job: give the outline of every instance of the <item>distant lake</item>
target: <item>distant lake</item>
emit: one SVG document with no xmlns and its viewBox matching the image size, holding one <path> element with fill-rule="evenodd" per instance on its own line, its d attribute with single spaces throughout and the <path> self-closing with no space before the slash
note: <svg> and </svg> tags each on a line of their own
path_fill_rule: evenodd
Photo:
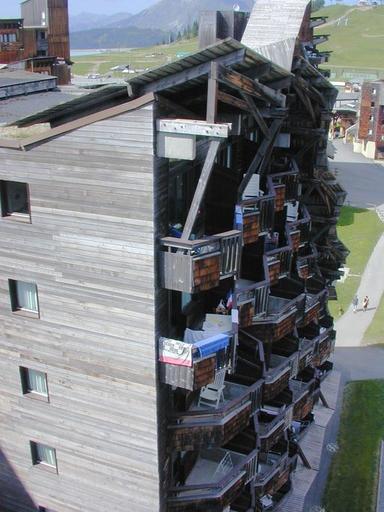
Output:
<svg viewBox="0 0 384 512">
<path fill-rule="evenodd" d="M 71 53 L 71 57 L 91 56 L 103 54 L 107 53 L 111 53 L 126 52 L 131 50 L 131 48 L 118 48 L 114 49 L 111 48 L 107 49 L 82 49 L 80 50 L 72 49 L 70 53 Z"/>
<path fill-rule="evenodd" d="M 85 49 L 83 50 L 71 50 L 70 55 L 71 53 L 71 57 L 75 57 L 86 56 L 101 54 L 106 52 L 108 50 L 94 49 Z"/>
</svg>

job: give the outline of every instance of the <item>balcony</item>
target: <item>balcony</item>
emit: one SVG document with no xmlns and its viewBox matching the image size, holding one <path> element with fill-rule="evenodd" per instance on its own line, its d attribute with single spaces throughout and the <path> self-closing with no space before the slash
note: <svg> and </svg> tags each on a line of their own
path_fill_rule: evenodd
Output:
<svg viewBox="0 0 384 512">
<path fill-rule="evenodd" d="M 327 296 L 327 290 L 323 290 L 316 294 L 306 293 L 305 305 L 304 314 L 302 322 L 302 325 L 307 325 L 312 322 L 318 320 L 320 315 L 321 311 L 324 307 Z"/>
<path fill-rule="evenodd" d="M 295 363 L 297 360 L 297 354 L 293 354 L 292 356 L 286 357 L 274 354 L 271 354 L 269 364 L 264 376 L 265 379 L 263 397 L 263 401 L 267 402 L 274 399 L 278 395 L 286 388 L 288 387 L 289 381 L 293 373 L 295 373 Z"/>
<path fill-rule="evenodd" d="M 301 338 L 299 344 L 299 357 L 298 370 L 299 374 L 302 371 L 312 363 L 313 358 L 317 345 L 315 339 L 311 339 Z"/>
<path fill-rule="evenodd" d="M 260 408 L 261 398 L 262 380 L 249 387 L 226 381 L 224 386 L 222 399 L 217 408 L 199 404 L 199 400 L 193 404 L 187 412 L 172 414 L 168 428 L 168 439 L 167 446 L 170 450 L 185 451 L 211 447 L 219 447 L 227 443 L 240 432 L 246 428 L 251 418 Z"/>
<path fill-rule="evenodd" d="M 271 286 L 278 283 L 279 279 L 289 276 L 291 271 L 292 255 L 292 249 L 291 244 L 283 247 L 277 248 L 266 252 L 264 256 L 264 265 L 265 275 L 268 275 Z"/>
<path fill-rule="evenodd" d="M 287 218 L 287 222 L 290 230 L 296 230 L 300 231 L 300 245 L 301 247 L 310 240 L 311 222 L 311 217 L 306 206 L 302 205 L 300 207 L 300 214 L 295 218 Z"/>
<path fill-rule="evenodd" d="M 322 44 L 328 41 L 329 37 L 329 34 L 321 34 L 323 35 L 318 34 L 317 36 L 317 34 L 313 36 L 312 42 L 314 46 L 316 46 L 320 44 Z"/>
<path fill-rule="evenodd" d="M 239 314 L 239 326 L 243 328 L 253 325 L 256 318 L 260 318 L 266 315 L 268 309 L 269 291 L 269 283 L 266 281 L 255 283 L 249 280 L 240 279 L 236 282 L 236 286 L 234 296 L 234 308 L 238 310 Z"/>
<path fill-rule="evenodd" d="M 283 442 L 276 448 L 276 451 L 271 451 L 267 453 L 263 453 L 259 454 L 258 467 L 255 483 L 256 495 L 261 496 L 268 494 L 273 495 L 289 478 L 291 470 L 289 456 L 287 452 L 287 442 Z"/>
<path fill-rule="evenodd" d="M 291 417 L 292 407 L 288 407 L 284 405 L 280 407 L 273 407 L 269 405 L 265 405 L 258 414 L 259 432 L 258 430 L 261 446 L 261 450 L 265 452 L 269 451 L 279 440 L 285 431 L 287 425 Z"/>
<path fill-rule="evenodd" d="M 213 382 L 218 368 L 230 368 L 234 357 L 234 352 L 236 348 L 236 337 L 231 333 L 212 333 L 203 331 L 205 338 L 194 343 L 190 343 L 179 340 L 164 338 L 160 338 L 159 348 L 160 376 L 162 382 L 177 387 L 193 391 L 201 388 Z M 200 334 L 202 331 L 193 331 Z"/>
<path fill-rule="evenodd" d="M 272 230 L 274 221 L 275 199 L 273 195 L 266 195 L 243 200 L 236 208 L 236 228 L 243 231 L 243 244 L 246 245 L 256 242 L 261 234 L 265 233 Z"/>
<path fill-rule="evenodd" d="M 317 399 L 318 399 L 320 387 L 319 381 L 314 378 L 314 370 L 312 370 L 312 374 L 309 370 L 305 381 L 291 380 L 289 384 L 291 390 L 293 394 L 293 399 L 294 403 L 293 410 L 293 420 L 298 421 L 303 420 L 309 416 Z"/>
<path fill-rule="evenodd" d="M 183 240 L 179 238 L 167 237 L 161 240 L 162 251 L 160 253 L 161 285 L 167 289 L 189 293 L 209 290 L 218 286 L 221 280 L 237 276 L 241 246 L 241 232 L 234 230 L 205 238 L 201 240 Z"/>
<path fill-rule="evenodd" d="M 258 332 L 270 335 L 272 341 L 276 341 L 280 339 L 293 331 L 297 321 L 301 318 L 304 305 L 305 295 L 301 294 L 292 299 L 283 298 L 269 294 L 267 311 L 263 318 L 254 318 L 253 325 L 258 327 Z"/>
<path fill-rule="evenodd" d="M 317 16 L 315 17 L 311 17 L 310 26 L 311 29 L 315 28 L 322 25 L 326 23 L 328 18 L 327 16 Z"/>
<path fill-rule="evenodd" d="M 221 449 L 202 450 L 196 458 L 183 483 L 168 490 L 168 510 L 174 512 L 190 512 L 194 511 L 207 512 L 222 512 L 223 509 L 231 504 L 249 482 L 255 479 L 257 468 L 257 449 L 248 455 L 244 455 L 233 451 Z"/>
<path fill-rule="evenodd" d="M 319 367 L 323 365 L 327 360 L 330 356 L 334 350 L 335 342 L 335 338 L 336 334 L 332 327 L 327 328 L 322 328 L 317 340 L 317 345 L 315 354 L 313 358 L 313 366 Z"/>
<path fill-rule="evenodd" d="M 276 210 L 278 211 L 283 209 L 286 202 L 292 202 L 298 200 L 299 190 L 299 180 L 298 171 L 294 171 L 284 172 L 282 173 L 272 174 L 269 178 L 271 181 L 276 194 L 276 203 L 278 203 Z"/>
</svg>

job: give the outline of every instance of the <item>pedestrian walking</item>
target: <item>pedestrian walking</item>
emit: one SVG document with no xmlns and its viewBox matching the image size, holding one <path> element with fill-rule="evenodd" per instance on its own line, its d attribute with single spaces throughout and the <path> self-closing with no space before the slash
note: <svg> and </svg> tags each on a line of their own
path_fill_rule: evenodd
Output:
<svg viewBox="0 0 384 512">
<path fill-rule="evenodd" d="M 358 305 L 359 301 L 357 294 L 356 293 L 352 301 L 353 309 L 354 314 L 357 310 Z"/>
<path fill-rule="evenodd" d="M 367 310 L 369 303 L 369 297 L 367 295 L 364 297 L 363 304 L 363 311 L 365 312 Z"/>
</svg>

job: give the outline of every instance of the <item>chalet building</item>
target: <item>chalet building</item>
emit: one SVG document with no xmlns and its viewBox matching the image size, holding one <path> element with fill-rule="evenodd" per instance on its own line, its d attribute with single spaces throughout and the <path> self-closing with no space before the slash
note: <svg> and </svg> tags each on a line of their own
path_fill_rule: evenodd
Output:
<svg viewBox="0 0 384 512">
<path fill-rule="evenodd" d="M 310 60 L 297 39 L 307 6 L 305 1 L 285 4 L 291 13 L 286 56 L 272 36 L 266 44 L 256 38 L 264 1 L 260 0 L 251 14 L 241 42 L 233 38 L 216 41 L 194 54 L 130 79 L 127 84 L 107 87 L 19 121 L 19 128 L 49 122 L 51 129 L 28 138 L 0 140 L 1 242 L 0 303 L 1 447 L 0 496 L 2 511 L 19 512 L 46 510 L 61 512 L 118 512 L 261 511 L 274 509 L 289 494 L 298 456 L 306 461 L 299 439 L 313 420 L 313 406 L 321 397 L 321 381 L 333 367 L 329 360 L 336 336 L 326 303 L 347 251 L 337 238 L 336 223 L 345 194 L 328 168 L 326 152 L 328 129 L 336 91 Z M 271 11 L 269 27 L 277 24 Z M 287 18 L 277 7 L 286 26 Z"/>
<path fill-rule="evenodd" d="M 368 158 L 375 159 L 384 159 L 384 80 L 377 80 L 379 81 L 364 82 L 362 86 L 360 104 L 357 139 L 354 144 L 354 150 L 361 153 Z"/>
<path fill-rule="evenodd" d="M 21 20 L 0 20 L 0 63 L 9 63 L 20 62 L 25 70 L 57 76 L 59 85 L 70 84 L 70 55 L 68 9 L 68 0 L 25 0 L 21 5 Z"/>
<path fill-rule="evenodd" d="M 0 64 L 7 64 L 11 62 L 21 60 L 23 57 L 23 19 L 2 19 L 0 22 Z"/>
</svg>

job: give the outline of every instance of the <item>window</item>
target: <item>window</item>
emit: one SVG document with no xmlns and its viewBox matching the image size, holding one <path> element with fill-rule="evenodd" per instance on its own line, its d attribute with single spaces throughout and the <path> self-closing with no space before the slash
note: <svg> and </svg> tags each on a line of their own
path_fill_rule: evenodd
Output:
<svg viewBox="0 0 384 512">
<path fill-rule="evenodd" d="M 39 371 L 23 367 L 20 367 L 20 372 L 23 394 L 42 398 L 43 399 L 48 399 L 48 390 L 47 377 L 46 373 Z"/>
<path fill-rule="evenodd" d="M 39 316 L 39 308 L 38 301 L 37 286 L 33 283 L 29 283 L 21 281 L 9 280 L 9 286 L 11 302 L 12 312 L 22 312 L 35 316 Z"/>
<path fill-rule="evenodd" d="M 2 217 L 10 217 L 30 221 L 30 207 L 28 186 L 27 183 L 7 181 L 0 181 L 0 191 L 1 213 Z"/>
<path fill-rule="evenodd" d="M 32 460 L 33 465 L 41 465 L 54 470 L 57 473 L 57 467 L 56 450 L 51 447 L 34 441 L 30 441 L 30 444 Z"/>
</svg>

